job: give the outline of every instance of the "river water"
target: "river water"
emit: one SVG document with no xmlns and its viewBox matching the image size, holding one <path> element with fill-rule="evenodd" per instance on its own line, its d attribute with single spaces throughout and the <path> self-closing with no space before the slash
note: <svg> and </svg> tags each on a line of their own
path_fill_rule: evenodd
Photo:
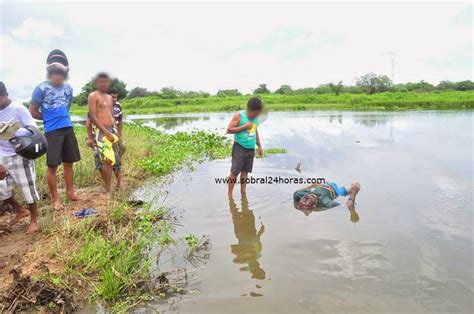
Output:
<svg viewBox="0 0 474 314">
<path fill-rule="evenodd" d="M 201 262 L 193 265 L 174 257 L 174 263 L 193 269 L 191 293 L 159 303 L 150 304 L 148 308 L 167 312 L 194 313 L 321 313 L 374 312 L 381 313 L 448 312 L 471 313 L 473 309 L 473 125 L 473 111 L 449 112 L 319 112 L 272 112 L 258 130 L 264 147 L 286 148 L 289 152 L 255 160 L 253 177 L 322 178 L 344 185 L 358 180 L 362 187 L 357 199 L 355 212 L 351 212 L 343 205 L 325 211 L 306 213 L 293 209 L 292 193 L 304 185 L 286 184 L 256 184 L 248 186 L 248 198 L 242 199 L 236 186 L 235 201 L 229 202 L 226 196 L 226 185 L 215 183 L 215 178 L 222 178 L 229 174 L 230 159 L 205 162 L 192 171 L 180 171 L 166 187 L 166 203 L 172 204 L 181 217 L 176 232 L 181 236 L 188 234 L 209 235 L 211 245 Z M 226 112 L 169 116 L 134 117 L 145 119 L 145 124 L 167 132 L 200 129 L 224 134 L 230 115 Z M 301 161 L 301 173 L 293 169 Z"/>
</svg>

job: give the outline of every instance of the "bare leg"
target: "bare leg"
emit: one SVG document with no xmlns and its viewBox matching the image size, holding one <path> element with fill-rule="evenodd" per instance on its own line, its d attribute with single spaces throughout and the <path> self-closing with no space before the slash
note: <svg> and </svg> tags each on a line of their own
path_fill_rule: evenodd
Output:
<svg viewBox="0 0 474 314">
<path fill-rule="evenodd" d="M 32 203 L 34 204 L 29 204 L 29 209 L 31 217 L 30 220 L 30 224 L 28 228 L 26 233 L 29 234 L 35 233 L 38 229 L 37 214 L 37 207 L 36 203 Z"/>
<path fill-rule="evenodd" d="M 237 176 L 231 173 L 229 176 L 228 189 L 228 197 L 229 199 L 233 199 L 233 192 L 235 184 L 237 177 Z"/>
<path fill-rule="evenodd" d="M 241 188 L 241 193 L 242 195 L 246 195 L 246 186 L 247 188 L 246 180 L 248 177 L 248 173 L 246 172 L 241 172 L 240 178 Z"/>
<path fill-rule="evenodd" d="M 4 201 L 9 204 L 16 210 L 16 214 L 15 218 L 11 221 L 10 222 L 10 226 L 11 226 L 17 223 L 24 217 L 28 216 L 29 212 L 22 206 L 20 205 L 14 197 L 15 196 L 12 196 L 8 199 Z"/>
<path fill-rule="evenodd" d="M 66 189 L 68 198 L 71 201 L 76 201 L 81 199 L 74 194 L 73 178 L 73 164 L 71 163 L 63 163 L 64 173 L 64 177 L 66 185 Z"/>
<path fill-rule="evenodd" d="M 117 183 L 117 187 L 119 191 L 122 191 L 123 189 L 121 178 L 121 170 L 116 170 L 115 173 L 115 175 Z"/>
<path fill-rule="evenodd" d="M 57 179 L 56 175 L 57 167 L 49 167 L 48 165 L 47 176 L 47 182 L 50 192 L 53 205 L 54 209 L 56 210 L 60 210 L 64 209 L 64 207 L 61 203 L 59 199 L 59 196 L 57 188 Z"/>
<path fill-rule="evenodd" d="M 346 202 L 347 207 L 350 209 L 354 209 L 355 202 L 356 196 L 358 193 L 360 189 L 360 185 L 357 181 L 355 184 L 354 182 L 348 190 L 349 194 L 349 198 Z"/>
<path fill-rule="evenodd" d="M 105 160 L 104 159 L 102 172 L 106 193 L 110 194 L 111 190 L 112 169 L 112 166 L 110 161 L 109 160 Z"/>
</svg>

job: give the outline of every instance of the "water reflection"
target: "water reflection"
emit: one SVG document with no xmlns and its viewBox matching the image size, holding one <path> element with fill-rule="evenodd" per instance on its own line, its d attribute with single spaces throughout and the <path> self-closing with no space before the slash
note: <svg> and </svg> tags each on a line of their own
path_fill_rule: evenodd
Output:
<svg viewBox="0 0 474 314">
<path fill-rule="evenodd" d="M 241 267 L 239 271 L 248 271 L 252 274 L 252 278 L 261 280 L 265 279 L 265 272 L 261 267 L 257 260 L 261 257 L 262 245 L 260 239 L 265 230 L 265 227 L 261 221 L 258 232 L 255 223 L 255 217 L 253 212 L 249 207 L 248 199 L 242 195 L 241 204 L 241 210 L 239 210 L 234 200 L 229 200 L 229 206 L 232 216 L 232 220 L 234 228 L 234 233 L 239 243 L 231 245 L 231 251 L 235 256 L 233 262 L 237 264 L 247 264 L 247 266 Z"/>
<path fill-rule="evenodd" d="M 331 209 L 338 209 L 342 206 L 347 208 L 349 212 L 350 216 L 350 221 L 354 223 L 358 223 L 360 219 L 359 215 L 356 210 L 355 206 L 351 207 L 346 207 L 346 205 L 341 205 L 336 207 L 330 208 L 319 207 L 315 209 L 299 209 L 295 207 L 297 210 L 302 212 L 305 216 L 309 216 L 311 214 L 315 212 L 320 212 L 325 211 Z"/>
<path fill-rule="evenodd" d="M 137 120 L 137 122 L 140 122 L 147 126 L 158 129 L 171 130 L 181 126 L 189 125 L 195 122 L 200 122 L 204 121 L 209 120 L 209 117 L 163 117 L 150 120 Z"/>
</svg>

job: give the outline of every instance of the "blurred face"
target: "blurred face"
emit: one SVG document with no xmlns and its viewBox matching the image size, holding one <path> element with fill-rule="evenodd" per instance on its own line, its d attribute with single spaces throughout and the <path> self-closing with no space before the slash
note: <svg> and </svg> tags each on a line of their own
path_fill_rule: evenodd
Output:
<svg viewBox="0 0 474 314">
<path fill-rule="evenodd" d="M 260 116 L 261 112 L 260 110 L 252 110 L 254 111 L 249 110 L 247 113 L 248 118 L 253 119 L 258 118 L 256 117 Z"/>
<path fill-rule="evenodd" d="M 317 198 L 313 195 L 304 195 L 306 196 L 302 197 L 298 203 L 298 208 L 301 209 L 315 209 L 317 206 Z"/>
<path fill-rule="evenodd" d="M 103 78 L 99 77 L 101 78 L 97 78 L 95 84 L 96 82 L 96 89 L 102 92 L 107 92 L 110 87 L 110 80 L 107 78 Z"/>
<path fill-rule="evenodd" d="M 60 73 L 53 73 L 49 74 L 49 79 L 52 85 L 55 86 L 60 86 L 64 84 L 65 78 L 64 74 Z"/>
<path fill-rule="evenodd" d="M 110 94 L 114 102 L 117 102 L 118 100 L 118 94 L 112 94 L 114 93 Z"/>
</svg>

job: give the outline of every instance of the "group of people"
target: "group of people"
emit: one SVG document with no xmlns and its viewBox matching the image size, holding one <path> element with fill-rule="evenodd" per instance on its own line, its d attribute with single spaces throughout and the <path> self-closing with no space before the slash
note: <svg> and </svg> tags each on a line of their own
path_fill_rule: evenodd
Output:
<svg viewBox="0 0 474 314">
<path fill-rule="evenodd" d="M 259 118 L 263 111 L 263 104 L 261 100 L 255 97 L 248 101 L 246 110 L 242 110 L 234 114 L 227 128 L 227 133 L 234 134 L 234 141 L 232 149 L 232 162 L 228 184 L 228 198 L 232 200 L 234 187 L 236 182 L 240 182 L 241 192 L 242 196 L 246 197 L 247 182 L 248 174 L 252 172 L 256 149 L 261 158 L 263 155 L 263 150 L 259 135 L 258 128 L 260 123 Z M 360 189 L 360 184 L 356 182 L 347 187 L 339 187 L 336 183 L 330 182 L 322 184 L 317 183 L 296 191 L 293 196 L 295 208 L 302 210 L 312 210 L 319 207 L 326 208 L 334 207 L 340 205 L 334 200 L 340 196 L 349 196 L 346 205 L 350 210 L 354 208 L 356 196 Z M 240 174 L 240 180 L 236 179 Z"/>
<path fill-rule="evenodd" d="M 57 169 L 62 163 L 67 197 L 69 201 L 80 201 L 74 189 L 74 177 L 73 164 L 81 160 L 78 143 L 69 112 L 73 99 L 73 88 L 67 83 L 69 72 L 69 63 L 65 54 L 59 50 L 53 50 L 48 54 L 46 70 L 47 80 L 41 83 L 34 89 L 28 111 L 25 106 L 11 103 L 5 83 L 0 82 L 0 200 L 10 204 L 17 212 L 10 225 L 16 224 L 24 217 L 30 215 L 30 223 L 26 233 L 33 233 L 38 230 L 37 213 L 37 203 L 39 196 L 36 185 L 35 159 L 41 155 L 43 147 L 46 154 L 47 172 L 46 178 L 54 210 L 64 209 L 58 191 Z M 120 157 L 124 150 L 122 142 L 122 109 L 117 100 L 118 94 L 116 90 L 111 89 L 111 78 L 105 73 L 100 73 L 95 78 L 96 90 L 89 95 L 88 100 L 89 111 L 86 124 L 87 125 L 88 143 L 94 150 L 96 168 L 101 172 L 106 192 L 111 193 L 112 172 L 115 172 L 118 188 L 123 189 L 120 171 L 121 165 Z M 20 189 L 28 206 L 28 210 L 18 202 L 12 192 L 15 185 Z M 30 154 L 24 154 L 19 142 L 20 138 L 30 138 L 22 143 L 28 143 Z M 35 120 L 42 120 L 44 129 L 44 135 L 39 136 Z"/>
<path fill-rule="evenodd" d="M 48 55 L 46 68 L 47 80 L 41 83 L 34 89 L 28 111 L 25 106 L 13 104 L 9 97 L 5 84 L 0 81 L 0 200 L 10 204 L 16 211 L 16 215 L 11 224 L 19 222 L 21 218 L 30 214 L 31 218 L 27 233 L 33 233 L 38 229 L 37 216 L 37 202 L 39 197 L 36 187 L 35 157 L 26 156 L 19 151 L 18 138 L 35 136 L 40 140 L 35 120 L 43 120 L 45 143 L 29 140 L 30 144 L 39 156 L 38 146 L 46 145 L 47 181 L 53 207 L 57 211 L 64 208 L 58 193 L 57 169 L 62 163 L 67 197 L 69 201 L 76 201 L 80 199 L 75 193 L 73 181 L 74 175 L 73 164 L 81 159 L 80 153 L 69 110 L 73 100 L 73 89 L 67 82 L 69 71 L 69 63 L 65 54 L 59 50 L 53 50 Z M 95 167 L 101 172 L 106 192 L 110 195 L 113 172 L 115 174 L 118 189 L 122 190 L 121 167 L 121 156 L 125 150 L 122 140 L 122 108 L 118 100 L 118 91 L 111 88 L 111 79 L 107 73 L 101 72 L 95 76 L 95 90 L 88 96 L 87 135 L 87 144 L 95 150 Z M 234 114 L 227 128 L 227 132 L 234 135 L 234 143 L 232 149 L 232 162 L 228 187 L 228 198 L 232 199 L 234 186 L 240 174 L 241 195 L 246 196 L 246 180 L 252 171 L 255 152 L 262 156 L 263 150 L 258 132 L 259 120 L 264 106 L 260 98 L 254 97 L 248 101 L 247 108 Z M 312 185 L 294 192 L 294 206 L 299 209 L 314 209 L 318 207 L 333 207 L 339 204 L 334 201 L 339 196 L 348 196 L 347 207 L 354 207 L 355 198 L 361 186 L 356 182 L 347 188 L 338 186 L 334 183 Z M 12 193 L 14 184 L 22 191 L 28 210 L 17 201 Z"/>
</svg>

